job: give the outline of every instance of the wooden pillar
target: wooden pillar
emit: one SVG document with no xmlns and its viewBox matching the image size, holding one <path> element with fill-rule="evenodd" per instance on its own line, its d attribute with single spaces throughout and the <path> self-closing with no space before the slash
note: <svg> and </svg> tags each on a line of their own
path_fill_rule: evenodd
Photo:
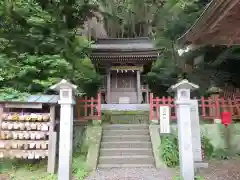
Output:
<svg viewBox="0 0 240 180">
<path fill-rule="evenodd" d="M 110 93 L 111 89 L 111 72 L 109 69 L 107 77 L 107 103 L 110 104 L 111 100 L 111 91 Z"/>
<path fill-rule="evenodd" d="M 1 135 L 2 123 L 4 110 L 4 105 L 2 104 L 0 104 L 0 138 L 1 140 Z"/>
<path fill-rule="evenodd" d="M 50 121 L 49 136 L 49 140 L 48 157 L 48 164 L 47 169 L 48 173 L 55 173 L 56 169 L 56 155 L 57 139 L 57 134 L 54 129 L 55 125 L 55 105 L 51 105 L 50 108 Z"/>
<path fill-rule="evenodd" d="M 141 90 L 140 77 L 140 70 L 137 70 L 137 98 L 139 105 L 141 102 L 141 101 L 142 97 L 141 99 L 142 94 Z"/>
<path fill-rule="evenodd" d="M 146 94 L 146 102 L 148 105 L 149 101 L 149 91 L 147 91 Z"/>
</svg>

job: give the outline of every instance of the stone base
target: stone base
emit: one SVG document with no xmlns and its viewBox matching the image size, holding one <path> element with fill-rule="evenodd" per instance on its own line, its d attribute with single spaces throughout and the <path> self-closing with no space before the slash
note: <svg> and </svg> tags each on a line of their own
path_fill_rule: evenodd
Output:
<svg viewBox="0 0 240 180">
<path fill-rule="evenodd" d="M 214 124 L 221 124 L 221 119 L 214 119 Z"/>
<path fill-rule="evenodd" d="M 159 124 L 159 121 L 157 120 L 151 120 L 151 124 Z"/>
<path fill-rule="evenodd" d="M 204 168 L 208 168 L 208 163 L 204 162 L 200 161 L 202 162 L 194 162 L 194 165 L 195 173 L 198 173 L 200 169 Z"/>
<path fill-rule="evenodd" d="M 102 121 L 103 120 L 92 120 L 93 125 L 101 125 Z"/>
</svg>

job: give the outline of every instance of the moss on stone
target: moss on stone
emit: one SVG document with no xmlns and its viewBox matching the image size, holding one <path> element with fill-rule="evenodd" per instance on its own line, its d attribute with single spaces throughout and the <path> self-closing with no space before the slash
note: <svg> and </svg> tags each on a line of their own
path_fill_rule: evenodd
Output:
<svg viewBox="0 0 240 180">
<path fill-rule="evenodd" d="M 95 170 L 97 166 L 99 153 L 100 146 L 102 134 L 102 126 L 87 126 L 86 133 L 86 143 L 88 146 L 88 152 L 86 160 L 86 162 L 88 169 L 93 170 Z"/>
<path fill-rule="evenodd" d="M 161 141 L 159 133 L 159 125 L 149 125 L 149 129 L 152 145 L 153 152 L 155 161 L 156 168 L 166 167 L 166 166 L 162 160 L 160 155 L 161 153 L 161 148 L 160 150 L 159 146 L 161 143 Z"/>
</svg>

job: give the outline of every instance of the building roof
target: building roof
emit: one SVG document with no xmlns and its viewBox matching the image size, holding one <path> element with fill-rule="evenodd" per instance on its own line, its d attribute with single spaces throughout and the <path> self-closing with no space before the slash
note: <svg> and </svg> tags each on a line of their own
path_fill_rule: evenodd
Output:
<svg viewBox="0 0 240 180">
<path fill-rule="evenodd" d="M 59 95 L 30 95 L 24 98 L 18 99 L 3 100 L 0 100 L 0 103 L 27 103 L 44 104 L 57 104 L 59 99 Z"/>
<path fill-rule="evenodd" d="M 156 60 L 162 50 L 163 49 L 159 49 L 155 48 L 153 43 L 150 38 L 145 37 L 142 37 L 138 38 L 107 38 L 97 39 L 96 44 L 92 45 L 92 51 L 91 58 L 93 62 L 97 62 L 99 65 L 99 63 L 105 66 L 107 66 L 103 64 L 108 64 L 112 62 L 130 62 L 134 64 L 138 62 L 141 64 L 144 64 L 151 61 Z"/>
<path fill-rule="evenodd" d="M 209 45 L 240 45 L 240 28 L 239 23 L 240 25 L 240 0 L 212 0 L 205 9 L 203 13 L 188 31 L 180 38 L 179 37 L 179 42 L 182 44 Z"/>
<path fill-rule="evenodd" d="M 95 42 L 97 43 L 93 45 L 92 46 L 93 51 L 101 50 L 105 50 L 124 51 L 132 51 L 151 50 L 155 50 L 155 48 L 152 42 L 149 38 L 108 38 L 104 39 L 99 39 Z"/>
</svg>

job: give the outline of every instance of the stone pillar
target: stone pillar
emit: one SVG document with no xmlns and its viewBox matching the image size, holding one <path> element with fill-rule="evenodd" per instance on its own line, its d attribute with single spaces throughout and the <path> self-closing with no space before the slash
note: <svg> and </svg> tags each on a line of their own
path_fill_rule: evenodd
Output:
<svg viewBox="0 0 240 180">
<path fill-rule="evenodd" d="M 220 123 L 221 121 L 220 114 L 221 110 L 219 104 L 219 94 L 215 93 L 216 94 L 212 94 L 211 97 L 213 101 L 212 107 L 211 111 L 212 109 L 212 113 L 214 117 L 214 123 Z M 218 106 L 217 104 L 218 102 Z"/>
<path fill-rule="evenodd" d="M 146 103 L 149 104 L 149 89 L 146 93 Z"/>
<path fill-rule="evenodd" d="M 141 83 L 140 76 L 140 70 L 137 70 L 137 98 L 138 104 L 140 104 L 142 99 Z"/>
<path fill-rule="evenodd" d="M 73 92 L 77 87 L 74 85 L 70 83 L 65 80 L 62 80 L 61 82 L 51 87 L 51 89 L 59 90 L 60 94 L 60 99 L 58 103 L 60 104 L 60 125 L 59 152 L 59 157 L 58 176 L 58 180 L 71 180 L 72 178 L 72 152 L 73 130 L 73 106 L 74 102 L 73 97 Z"/>
<path fill-rule="evenodd" d="M 191 123 L 192 141 L 193 148 L 194 162 L 197 163 L 202 162 L 202 156 L 201 139 L 200 124 L 199 120 L 200 122 L 198 107 L 198 101 L 196 100 L 190 100 L 192 101 L 191 108 L 191 116 L 190 114 L 191 119 Z"/>
<path fill-rule="evenodd" d="M 171 88 L 176 94 L 176 99 L 175 103 L 177 106 L 177 120 L 178 134 L 179 154 L 180 164 L 181 176 L 182 176 L 184 180 L 193 180 L 194 178 L 194 158 L 192 140 L 192 130 L 191 123 L 190 110 L 192 103 L 190 99 L 190 90 L 193 89 L 197 89 L 198 87 L 197 85 L 190 83 L 186 80 L 183 80 L 175 85 L 171 86 Z"/>
<path fill-rule="evenodd" d="M 111 100 L 111 91 L 110 93 L 111 89 L 111 72 L 109 69 L 107 76 L 107 103 L 110 104 Z"/>
</svg>

